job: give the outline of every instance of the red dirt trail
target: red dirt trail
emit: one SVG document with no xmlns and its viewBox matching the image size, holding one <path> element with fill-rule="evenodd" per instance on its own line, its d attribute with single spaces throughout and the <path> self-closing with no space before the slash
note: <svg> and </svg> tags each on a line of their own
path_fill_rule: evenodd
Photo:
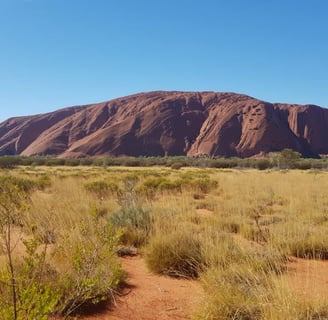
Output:
<svg viewBox="0 0 328 320">
<path fill-rule="evenodd" d="M 199 305 L 202 295 L 202 291 L 199 282 L 188 280 L 174 279 L 164 276 L 154 274 L 148 271 L 142 258 L 137 257 L 126 257 L 122 259 L 123 268 L 127 273 L 127 287 L 123 292 L 122 296 L 116 297 L 116 305 L 110 310 L 106 310 L 99 314 L 82 318 L 85 320 L 160 320 L 190 319 L 191 314 Z"/>
<path fill-rule="evenodd" d="M 107 307 L 102 311 L 90 316 L 85 316 L 78 319 L 85 320 L 173 320 L 190 319 L 193 312 L 197 310 L 204 296 L 199 281 L 175 279 L 151 273 L 147 268 L 142 258 L 138 256 L 132 257 L 125 257 L 121 259 L 122 265 L 127 274 L 127 285 L 120 296 L 116 297 L 116 305 L 112 307 Z M 287 273 L 282 276 L 282 281 L 286 283 L 295 294 L 308 298 L 321 298 L 328 299 L 328 261 L 312 260 L 294 258 L 287 266 Z"/>
</svg>

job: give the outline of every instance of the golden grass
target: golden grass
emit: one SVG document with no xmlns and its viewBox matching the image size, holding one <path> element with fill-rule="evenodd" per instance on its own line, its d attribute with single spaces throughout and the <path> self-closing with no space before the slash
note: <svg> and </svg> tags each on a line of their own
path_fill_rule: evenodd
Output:
<svg viewBox="0 0 328 320">
<path fill-rule="evenodd" d="M 185 168 L 178 170 L 161 167 L 142 168 L 68 167 L 19 167 L 10 173 L 14 175 L 33 178 L 45 175 L 51 179 L 51 186 L 33 194 L 28 220 L 43 235 L 53 234 L 55 240 L 79 236 L 82 231 L 79 226 L 94 209 L 109 219 L 113 213 L 122 210 L 122 198 L 127 195 L 138 198 L 151 214 L 152 227 L 142 237 L 142 250 L 151 269 L 162 273 L 192 277 L 200 276 L 206 295 L 205 307 L 194 316 L 199 319 L 325 319 L 328 306 L 321 301 L 301 298 L 284 285 L 279 276 L 284 272 L 288 257 L 295 256 L 306 258 L 328 259 L 328 199 L 326 195 L 328 188 L 328 173 L 324 171 L 302 171 L 298 170 L 282 171 L 234 170 Z M 86 189 L 85 184 L 101 181 L 116 184 L 121 191 L 100 197 Z M 122 233 L 128 229 L 133 233 L 130 226 L 120 224 L 117 230 Z M 58 261 L 58 268 L 65 268 Z M 206 214 L 200 214 L 201 210 L 206 210 Z M 154 189 L 145 191 L 145 187 Z M 131 213 L 135 212 L 132 204 Z"/>
</svg>

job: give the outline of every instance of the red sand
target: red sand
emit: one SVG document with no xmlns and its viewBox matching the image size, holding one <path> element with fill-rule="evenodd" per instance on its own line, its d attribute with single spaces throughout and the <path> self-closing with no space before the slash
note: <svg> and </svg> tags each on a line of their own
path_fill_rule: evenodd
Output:
<svg viewBox="0 0 328 320">
<path fill-rule="evenodd" d="M 288 270 L 287 274 L 283 277 L 292 290 L 301 295 L 313 298 L 324 298 L 328 299 L 328 261 L 314 260 L 310 260 L 295 258 L 294 257 L 292 262 L 288 264 Z"/>
<path fill-rule="evenodd" d="M 150 273 L 147 269 L 143 260 L 139 257 L 128 257 L 122 259 L 122 265 L 128 276 L 127 282 L 129 287 L 123 291 L 123 295 L 116 299 L 116 306 L 111 310 L 107 310 L 103 312 L 104 313 L 82 318 L 85 320 L 103 320 L 107 319 L 116 320 L 154 320 L 189 319 L 192 313 L 197 307 L 202 296 L 202 292 L 199 282 L 188 280 L 175 279 Z"/>
</svg>

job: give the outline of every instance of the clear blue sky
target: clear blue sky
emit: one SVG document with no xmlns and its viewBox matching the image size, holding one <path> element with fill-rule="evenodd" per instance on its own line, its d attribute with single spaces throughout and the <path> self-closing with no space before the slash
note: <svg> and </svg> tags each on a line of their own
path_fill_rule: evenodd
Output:
<svg viewBox="0 0 328 320">
<path fill-rule="evenodd" d="M 103 101 L 133 93 L 156 90 L 215 91 L 229 91 L 243 93 L 272 102 L 314 103 L 328 108 L 328 0 L 322 0 L 12 0 L 0 0 L 0 121 L 12 116 L 48 112 L 62 107 Z"/>
</svg>

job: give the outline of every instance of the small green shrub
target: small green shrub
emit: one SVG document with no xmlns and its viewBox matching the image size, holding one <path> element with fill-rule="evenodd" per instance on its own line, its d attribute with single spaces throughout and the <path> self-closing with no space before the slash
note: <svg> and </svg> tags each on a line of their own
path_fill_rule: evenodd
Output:
<svg viewBox="0 0 328 320">
<path fill-rule="evenodd" d="M 260 170 L 265 170 L 271 167 L 271 164 L 269 160 L 267 159 L 260 159 L 256 161 L 256 168 Z"/>
<path fill-rule="evenodd" d="M 145 179 L 141 185 L 136 189 L 137 193 L 138 193 L 147 197 L 152 197 L 157 193 L 162 193 L 181 192 L 181 190 L 182 184 L 180 180 L 170 180 L 163 177 L 153 177 L 153 176 Z"/>
<path fill-rule="evenodd" d="M 85 184 L 85 189 L 90 192 L 94 194 L 98 197 L 100 198 L 104 198 L 110 195 L 115 195 L 119 193 L 119 189 L 118 185 L 112 182 L 99 181 L 96 181 Z"/>
<path fill-rule="evenodd" d="M 54 158 L 50 157 L 45 157 L 44 160 L 43 165 L 50 166 L 61 166 L 65 165 L 65 159 Z"/>
<path fill-rule="evenodd" d="M 127 157 L 127 158 L 122 159 L 121 165 L 127 166 L 130 167 L 137 167 L 142 166 L 142 162 L 140 158 L 136 158 L 130 157 L 132 158 Z"/>
<path fill-rule="evenodd" d="M 47 249 L 44 245 L 42 252 L 38 249 L 40 245 L 34 238 L 28 241 L 23 241 L 26 251 L 21 261 L 16 261 L 11 264 L 8 260 L 8 265 L 11 265 L 14 273 L 12 273 L 5 268 L 1 268 L 0 275 L 0 297 L 1 319 L 6 320 L 23 320 L 27 319 L 46 320 L 54 311 L 59 301 L 60 295 L 60 291 L 56 286 L 58 278 L 57 272 L 49 265 L 45 261 Z"/>
<path fill-rule="evenodd" d="M 20 157 L 16 156 L 1 156 L 0 159 L 0 168 L 6 169 L 10 169 L 15 167 L 21 164 L 22 161 Z"/>
<path fill-rule="evenodd" d="M 189 190 L 202 194 L 206 194 L 213 190 L 217 188 L 218 184 L 218 182 L 205 176 L 206 177 L 196 177 L 196 179 L 193 175 L 189 174 L 184 174 L 186 175 L 182 175 L 178 181 L 178 182 L 184 190 Z"/>
<path fill-rule="evenodd" d="M 178 181 L 163 180 L 159 185 L 158 188 L 161 192 L 181 192 L 181 183 Z"/>
<path fill-rule="evenodd" d="M 118 248 L 119 235 L 99 210 L 93 210 L 92 215 L 84 217 L 82 222 L 74 224 L 70 230 L 57 230 L 55 241 L 44 240 L 41 233 L 36 229 L 36 224 L 28 218 L 29 198 L 31 191 L 35 188 L 35 183 L 28 180 L 15 178 L 10 176 L 0 178 L 0 245 L 2 258 L 0 262 L 0 301 L 1 319 L 8 320 L 24 320 L 28 319 L 43 320 L 48 319 L 50 315 L 59 315 L 68 316 L 79 311 L 81 307 L 87 304 L 95 304 L 112 297 L 114 291 L 123 277 L 116 255 Z M 52 255 L 47 255 L 48 243 L 52 243 Z M 23 247 L 23 255 L 16 251 L 17 246 Z M 65 272 L 59 272 L 60 268 Z"/>
<path fill-rule="evenodd" d="M 218 187 L 218 182 L 214 180 L 207 178 L 203 178 L 205 179 L 198 179 L 192 182 L 193 187 L 200 192 L 205 193 L 205 194 Z"/>
<path fill-rule="evenodd" d="M 69 159 L 65 159 L 64 164 L 66 166 L 79 166 L 80 164 L 80 160 L 78 159 L 71 158 Z"/>
<path fill-rule="evenodd" d="M 138 247 L 146 243 L 153 229 L 153 219 L 150 210 L 146 208 L 142 204 L 142 200 L 138 196 L 133 193 L 128 193 L 123 196 L 120 200 L 120 208 L 115 211 L 111 216 L 110 214 L 109 220 L 117 230 L 120 230 L 122 234 L 121 236 L 121 240 L 124 244 L 137 246 Z"/>
<path fill-rule="evenodd" d="M 171 169 L 175 170 L 179 170 L 180 169 L 184 166 L 186 165 L 182 162 L 173 162 L 171 165 Z"/>
<path fill-rule="evenodd" d="M 119 235 L 103 216 L 93 215 L 91 222 L 88 218 L 78 226 L 78 230 L 69 234 L 63 234 L 58 243 L 53 254 L 54 258 L 60 260 L 65 271 L 60 277 L 57 284 L 61 291 L 60 299 L 55 311 L 59 314 L 66 316 L 77 314 L 85 305 L 96 305 L 101 302 L 113 299 L 114 291 L 123 279 L 123 273 L 116 256 L 118 248 Z"/>
<path fill-rule="evenodd" d="M 0 192 L 2 193 L 9 192 L 9 190 L 13 190 L 14 189 L 21 193 L 28 194 L 35 190 L 36 189 L 38 184 L 33 180 L 24 178 L 20 178 L 13 176 L 3 176 L 1 177 L 0 178 Z"/>
<path fill-rule="evenodd" d="M 34 188 L 34 183 L 29 180 L 7 176 L 0 178 L 0 244 L 2 259 L 0 266 L 0 297 L 1 319 L 7 320 L 20 320 L 31 319 L 42 320 L 47 319 L 50 313 L 52 313 L 58 302 L 59 297 L 59 293 L 54 286 L 55 281 L 48 281 L 52 276 L 56 276 L 56 272 L 46 263 L 47 246 L 43 246 L 33 237 L 29 240 L 25 239 L 23 229 L 26 212 L 28 205 L 30 193 Z M 19 243 L 24 245 L 25 253 L 18 260 L 15 249 Z M 42 249 L 40 253 L 37 249 Z"/>
</svg>

